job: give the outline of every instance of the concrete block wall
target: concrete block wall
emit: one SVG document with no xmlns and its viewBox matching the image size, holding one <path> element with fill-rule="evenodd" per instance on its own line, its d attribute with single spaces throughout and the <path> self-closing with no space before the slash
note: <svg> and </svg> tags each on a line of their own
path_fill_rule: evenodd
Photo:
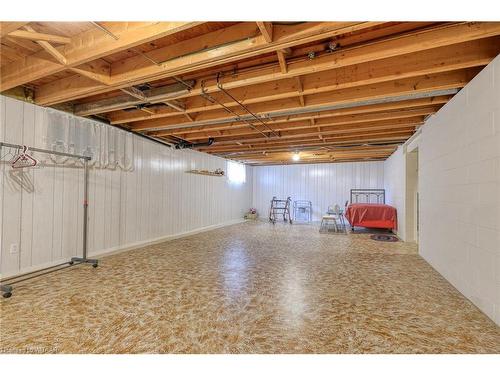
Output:
<svg viewBox="0 0 500 375">
<path fill-rule="evenodd" d="M 428 262 L 496 323 L 500 325 L 500 55 L 482 71 L 442 109 L 428 120 L 422 130 L 419 142 L 420 235 L 420 253 Z M 389 158 L 386 167 L 392 165 Z"/>
</svg>

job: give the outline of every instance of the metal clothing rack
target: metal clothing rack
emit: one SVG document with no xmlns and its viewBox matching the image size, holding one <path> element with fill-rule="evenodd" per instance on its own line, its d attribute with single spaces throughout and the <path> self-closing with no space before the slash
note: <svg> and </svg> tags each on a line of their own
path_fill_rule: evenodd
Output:
<svg viewBox="0 0 500 375">
<path fill-rule="evenodd" d="M 28 150 L 35 152 L 75 158 L 83 160 L 84 172 L 84 178 L 83 217 L 83 252 L 82 257 L 72 257 L 70 261 L 62 264 L 27 273 L 17 277 L 10 278 L 9 280 L 21 278 L 21 277 L 32 274 L 36 274 L 35 277 L 48 273 L 49 272 L 43 273 L 44 270 L 48 270 L 68 263 L 70 265 L 87 263 L 91 264 L 94 268 L 98 266 L 98 259 L 91 259 L 87 258 L 87 241 L 88 231 L 87 227 L 88 213 L 88 174 L 89 168 L 88 163 L 91 159 L 91 157 L 82 155 L 73 154 L 62 152 L 42 149 L 33 147 L 29 147 Z M 0 287 L 3 297 L 7 298 L 11 296 L 13 288 L 11 284 L 17 282 L 15 281 L 10 284 L 1 284 Z M 0 142 L 0 156 L 3 147 L 18 149 L 25 149 L 24 145 L 13 144 L 2 142 Z M 30 276 L 17 281 L 23 281 L 32 278 Z"/>
</svg>

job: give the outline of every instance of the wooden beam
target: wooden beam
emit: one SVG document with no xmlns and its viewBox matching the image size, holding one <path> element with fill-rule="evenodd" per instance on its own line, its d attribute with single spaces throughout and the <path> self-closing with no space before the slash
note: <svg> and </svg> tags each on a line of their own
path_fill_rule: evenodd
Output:
<svg viewBox="0 0 500 375">
<path fill-rule="evenodd" d="M 419 51 L 426 51 L 441 47 L 494 36 L 500 35 L 500 23 L 489 22 L 479 23 L 474 22 L 448 25 L 433 29 L 414 32 L 361 46 L 343 49 L 324 55 L 315 59 L 296 63 L 288 67 L 286 75 L 280 74 L 279 79 L 287 75 L 291 77 L 310 73 L 314 71 L 318 72 L 407 54 Z M 119 68 L 123 69 L 123 73 L 116 75 L 113 79 L 117 85 L 139 83 L 152 78 L 158 79 L 167 77 L 173 74 L 183 74 L 216 65 L 228 63 L 233 61 L 284 48 L 287 43 L 274 38 L 273 43 L 269 43 L 254 41 L 248 45 L 243 42 L 239 42 L 226 47 L 222 47 L 216 52 L 203 52 L 172 60 L 168 68 L 153 66 L 135 69 L 130 64 L 122 64 Z M 67 90 L 72 86 L 70 77 L 48 87 L 40 87 L 37 97 L 37 103 L 45 105 L 76 98 L 85 95 L 84 90 Z M 205 87 L 208 93 L 218 91 L 215 80 L 211 82 L 206 82 Z M 247 85 L 262 82 L 262 75 L 253 74 L 259 79 L 247 79 L 244 84 Z M 277 66 L 277 70 L 266 76 L 267 81 L 276 79 L 276 72 L 281 72 Z M 93 93 L 109 92 L 112 88 L 93 88 Z M 201 94 L 201 86 L 196 86 L 191 92 L 191 96 Z M 305 44 L 305 39 L 290 41 L 289 45 Z M 230 89 L 232 85 L 225 81 L 225 89 Z M 323 38 L 327 35 L 336 32 L 334 30 L 329 33 L 321 34 Z M 247 53 L 240 52 L 246 48 L 252 49 Z M 317 38 L 317 34 L 307 39 Z M 364 27 L 373 27 L 373 23 Z M 127 80 L 137 81 L 141 82 L 126 82 Z M 337 30 L 345 35 L 345 27 L 342 32 Z M 364 24 L 356 26 L 360 29 Z M 297 32 L 294 36 L 301 34 Z M 195 62 L 197 66 L 193 68 Z"/>
<path fill-rule="evenodd" d="M 98 102 L 90 103 L 86 103 L 75 106 L 75 114 L 81 116 L 86 116 L 121 109 L 134 107 L 141 103 L 160 103 L 170 99 L 170 98 L 178 96 L 178 93 L 188 91 L 185 86 L 179 83 L 175 83 L 167 86 L 146 90 L 141 93 L 144 97 L 139 98 L 128 92 L 126 96 L 122 95 L 102 100 Z M 122 88 L 121 91 L 128 91 L 131 89 Z M 176 110 L 175 113 L 179 113 Z"/>
<path fill-rule="evenodd" d="M 307 106 L 303 107 L 293 99 L 285 99 L 251 105 L 247 107 L 254 113 L 265 117 L 283 112 L 303 109 L 314 110 L 320 110 L 326 106 L 364 102 L 368 100 L 396 98 L 407 95 L 432 92 L 445 89 L 460 88 L 464 86 L 478 73 L 479 69 L 473 68 L 469 70 L 454 71 L 435 75 L 429 75 L 364 86 L 360 88 L 356 87 L 330 92 L 321 93 L 308 96 Z M 185 125 L 183 121 L 173 118 L 158 118 L 155 119 L 130 123 L 131 128 L 138 130 L 148 130 L 173 129 Z M 200 112 L 197 117 L 197 121 L 218 121 L 232 117 L 222 110 L 213 110 L 206 112 Z M 188 107 L 187 112 L 191 112 Z"/>
<path fill-rule="evenodd" d="M 387 41 L 382 41 L 355 48 L 349 48 L 321 56 L 314 59 L 297 62 L 288 67 L 286 76 L 291 78 L 297 76 L 326 71 L 356 64 L 360 64 L 368 62 L 365 66 L 376 64 L 377 60 L 382 60 L 391 67 L 396 66 L 403 70 L 401 75 L 412 71 L 406 67 L 407 62 L 412 64 L 411 69 L 419 68 L 414 62 L 424 63 L 425 59 L 430 67 L 429 60 L 434 59 L 447 60 L 450 64 L 453 59 L 458 66 L 460 61 L 457 55 L 461 55 L 470 61 L 479 53 L 479 49 L 490 49 L 489 55 L 495 57 L 499 51 L 499 39 L 475 41 L 476 33 L 469 33 L 474 42 L 463 41 L 465 34 L 460 37 L 449 33 L 449 27 L 429 31 L 422 36 L 420 32 L 401 37 L 392 38 Z M 225 78 L 224 85 L 226 89 L 231 89 L 283 79 L 279 67 L 269 67 L 255 72 L 235 74 L 231 77 Z M 403 39 L 408 42 L 412 41 L 412 37 L 416 40 L 430 40 L 431 35 L 435 36 L 439 43 L 432 43 L 432 49 L 415 43 L 401 46 L 398 39 Z M 218 91 L 215 79 L 204 81 L 204 89 L 209 93 Z M 455 25 L 452 29 L 456 32 L 466 33 L 468 29 L 465 25 Z M 199 95 L 202 88 L 198 85 L 191 92 L 189 96 Z M 345 73 L 351 81 L 353 76 L 348 74 L 352 71 L 339 69 L 339 73 Z M 378 46 L 380 50 L 375 55 L 374 46 Z M 500 33 L 500 24 L 497 24 L 497 32 Z M 391 57 L 399 57 L 394 59 L 384 60 Z M 383 69 L 383 63 L 377 67 Z M 474 49 L 469 56 L 468 51 Z M 372 54 L 365 57 L 365 53 Z M 393 48 L 387 51 L 386 48 Z"/>
<path fill-rule="evenodd" d="M 470 67 L 487 65 L 500 51 L 500 38 L 496 37 L 491 40 L 474 41 L 415 53 L 372 62 L 315 73 L 305 75 L 301 77 L 302 94 L 306 95 L 383 82 L 399 79 L 443 72 Z M 240 74 L 236 78 L 224 77 L 224 87 L 230 90 L 233 95 L 238 98 L 245 98 L 241 101 L 247 105 L 252 103 L 267 102 L 289 97 L 300 96 L 300 85 L 293 79 L 285 79 L 275 80 L 279 73 L 266 70 L 265 72 Z M 122 123 L 173 116 L 169 113 L 160 112 L 153 118 L 149 118 L 139 114 L 129 113 L 117 113 L 110 116 L 111 123 Z M 187 105 L 188 110 L 199 111 L 207 111 L 217 107 L 210 107 L 202 98 L 189 98 Z M 219 94 L 218 98 L 226 105 L 231 106 L 237 105 Z M 191 96 L 199 89 L 196 87 L 184 96 Z M 289 73 L 295 70 L 296 64 L 289 68 Z M 315 69 L 317 65 L 309 65 L 309 69 Z M 321 58 L 317 58 L 317 63 L 321 65 Z M 209 80 L 207 88 L 213 84 Z M 254 77 L 259 77 L 256 84 Z"/>
<path fill-rule="evenodd" d="M 200 24 L 200 22 L 115 22 L 108 25 L 111 32 L 118 36 L 118 41 L 98 29 L 92 29 L 71 38 L 71 43 L 57 48 L 58 52 L 65 56 L 68 67 L 75 67 L 111 54 L 187 29 Z M 57 73 L 65 69 L 65 67 L 47 60 L 40 58 L 40 52 L 26 57 L 23 61 L 17 61 L 2 67 L 1 80 L 1 91 L 33 81 L 43 77 Z"/>
<path fill-rule="evenodd" d="M 325 152 L 339 154 L 364 155 L 371 154 L 391 154 L 398 146 L 353 146 L 348 148 L 331 146 L 321 147 L 319 145 L 313 148 L 307 148 L 304 150 L 299 150 L 303 153 L 312 153 L 320 151 Z M 219 154 L 222 156 L 226 156 L 232 159 L 255 159 L 253 160 L 271 158 L 278 156 L 290 155 L 290 150 L 269 150 L 267 151 L 244 151 L 236 153 Z"/>
<path fill-rule="evenodd" d="M 297 90 L 299 94 L 299 100 L 302 107 L 306 106 L 305 105 L 305 101 L 303 93 L 303 88 L 302 81 L 300 76 L 296 76 L 298 77 L 295 77 L 297 84 Z"/>
<path fill-rule="evenodd" d="M 316 121 L 335 119 L 342 116 L 353 115 L 361 116 L 365 114 L 369 114 L 373 115 L 381 112 L 408 111 L 421 108 L 439 108 L 451 98 L 450 96 L 443 96 L 439 97 L 435 97 L 416 99 L 378 104 L 339 109 L 319 112 L 314 112 L 273 118 L 272 127 L 279 129 L 282 124 L 290 124 L 310 121 L 311 126 L 315 126 Z M 164 130 L 150 134 L 167 135 L 172 135 L 181 134 L 185 136 L 192 133 L 197 133 L 201 131 L 246 129 L 248 125 L 243 123 L 233 123 L 195 126 L 187 128 Z"/>
<path fill-rule="evenodd" d="M 67 65 L 67 60 L 64 55 L 63 55 L 54 47 L 49 43 L 48 42 L 44 42 L 38 41 L 37 44 L 38 44 L 47 52 L 53 57 L 63 66 Z"/>
<path fill-rule="evenodd" d="M 306 152 L 300 152 L 300 161 L 305 162 L 309 162 L 326 161 L 347 159 L 352 160 L 361 159 L 386 158 L 394 151 L 375 151 L 359 153 L 360 152 L 336 152 L 317 150 L 318 151 Z M 231 159 L 246 163 L 250 163 L 267 164 L 273 162 L 279 162 L 292 159 L 293 152 L 287 152 L 283 153 L 276 153 L 269 155 L 258 155 L 243 157 L 231 157 Z"/>
<path fill-rule="evenodd" d="M 256 22 L 259 29 L 262 35 L 267 43 L 271 43 L 273 40 L 273 27 L 272 22 Z"/>
<path fill-rule="evenodd" d="M 190 121 L 193 122 L 195 121 L 193 117 L 187 113 L 184 112 L 184 116 Z"/>
<path fill-rule="evenodd" d="M 273 147 L 271 147 L 265 150 L 255 150 L 245 149 L 237 151 L 223 152 L 214 152 L 213 154 L 219 155 L 225 157 L 236 157 L 240 155 L 248 155 L 280 153 L 286 153 L 290 152 L 290 147 L 293 147 L 300 151 L 305 151 L 303 150 L 312 151 L 320 149 L 323 150 L 328 149 L 333 151 L 352 150 L 357 150 L 384 149 L 393 150 L 397 148 L 397 144 L 383 145 L 350 145 L 349 148 L 342 145 L 339 146 L 335 145 L 324 145 L 316 140 L 315 144 L 306 146 L 289 146 L 285 145 Z M 240 146 L 244 146 L 241 143 Z"/>
<path fill-rule="evenodd" d="M 405 141 L 415 133 L 407 132 L 408 133 L 386 134 L 381 134 L 370 136 L 366 135 L 361 137 L 337 137 L 337 139 L 330 139 L 325 142 L 317 140 L 314 141 L 310 140 L 298 142 L 297 144 L 291 144 L 274 147 L 265 147 L 257 146 L 250 148 L 242 147 L 238 150 L 242 152 L 249 151 L 264 152 L 269 153 L 279 148 L 284 152 L 293 152 L 297 151 L 302 152 L 302 144 L 309 144 L 305 150 L 323 151 L 328 148 L 341 146 L 347 148 L 364 143 L 372 144 L 377 143 L 396 145 L 396 146 L 405 142 Z M 239 153 L 237 151 L 229 152 L 217 150 L 202 149 L 201 152 L 206 152 L 213 155 L 232 158 Z"/>
<path fill-rule="evenodd" d="M 287 160 L 280 162 L 273 162 L 260 164 L 256 163 L 247 163 L 247 165 L 252 166 L 256 166 L 263 165 L 267 166 L 280 165 L 286 165 L 309 164 L 313 164 L 332 163 L 336 163 L 357 162 L 361 162 L 382 161 L 388 159 L 384 157 L 385 158 L 368 158 L 360 160 L 361 159 L 344 159 L 340 160 L 316 161 L 297 161 Z"/>
<path fill-rule="evenodd" d="M 240 40 L 235 40 L 232 33 L 213 32 L 186 41 L 153 51 L 148 52 L 148 56 L 161 63 L 158 64 L 149 63 L 142 57 L 126 59 L 113 64 L 112 71 L 113 87 L 117 88 L 134 85 L 157 79 L 167 78 L 176 75 L 182 75 L 192 72 L 253 57 L 298 45 L 372 27 L 382 23 L 376 22 L 312 22 L 293 27 L 285 33 L 278 33 L 272 43 L 267 43 L 261 35 Z M 96 85 L 93 89 L 75 90 L 72 76 L 53 82 L 48 86 L 43 85 L 37 94 L 37 103 L 43 105 L 49 105 L 64 101 L 72 100 L 90 94 L 96 94 L 111 91 L 112 88 L 100 87 Z M 221 36 L 225 36 L 226 44 L 217 46 L 213 42 L 221 40 Z M 199 51 L 193 50 L 193 45 L 200 45 L 204 47 Z M 207 45 L 212 47 L 207 51 Z M 165 60 L 165 54 L 170 57 Z"/>
<path fill-rule="evenodd" d="M 0 37 L 3 37 L 15 31 L 28 24 L 30 23 L 28 22 L 0 22 Z"/>
<path fill-rule="evenodd" d="M 355 159 L 348 159 L 334 160 L 304 161 L 300 161 L 285 160 L 277 162 L 261 163 L 246 163 L 247 165 L 252 166 L 259 166 L 266 165 L 264 166 L 283 165 L 287 165 L 308 164 L 312 164 L 335 163 L 358 162 L 382 161 L 388 158 L 384 157 L 382 158 L 377 158 Z"/>
<path fill-rule="evenodd" d="M 437 107 L 423 107 L 425 108 L 411 110 L 351 115 L 342 116 L 331 118 L 322 119 L 314 124 L 313 128 L 358 124 L 369 123 L 376 121 L 384 121 L 411 118 L 418 116 L 425 116 L 437 112 Z M 207 131 L 202 131 L 195 133 L 184 134 L 180 132 L 176 133 L 167 133 L 163 132 L 151 133 L 155 136 L 176 135 L 182 138 L 190 141 L 210 137 L 216 137 L 217 140 L 236 139 L 241 136 L 253 135 L 253 136 L 261 134 L 248 126 L 244 128 L 224 130 L 220 136 L 216 134 L 217 130 Z M 274 131 L 279 131 L 281 135 L 286 134 L 286 131 L 302 129 L 308 131 L 312 130 L 309 121 L 298 121 L 296 122 L 289 122 L 271 125 Z M 265 133 L 271 132 L 263 126 L 255 124 L 258 129 Z"/>
<path fill-rule="evenodd" d="M 246 144 L 238 145 L 221 146 L 213 145 L 209 147 L 202 147 L 198 150 L 213 154 L 220 154 L 243 151 L 266 151 L 280 149 L 294 150 L 303 147 L 320 146 L 318 147 L 345 145 L 346 146 L 363 144 L 386 143 L 402 143 L 410 137 L 415 132 L 409 131 L 401 134 L 385 133 L 374 135 L 366 135 L 344 136 L 346 137 L 337 136 L 333 138 L 328 138 L 326 143 L 321 141 L 316 138 L 299 139 L 280 143 L 276 142 L 270 143 L 264 143 L 254 146 Z"/>
<path fill-rule="evenodd" d="M 80 75 L 85 79 L 86 78 L 104 85 L 110 85 L 110 79 L 111 65 L 107 62 L 102 59 L 98 59 L 75 67 L 70 68 L 71 71 Z"/>
<path fill-rule="evenodd" d="M 350 115 L 326 118 L 320 120 L 311 126 L 310 122 L 306 120 L 277 123 L 272 123 L 271 127 L 282 135 L 284 131 L 302 129 L 310 130 L 322 127 L 335 125 L 358 124 L 376 121 L 402 119 L 418 116 L 427 116 L 436 112 L 439 107 L 426 107 L 422 108 L 387 112 L 380 112 Z M 149 134 L 157 136 L 175 135 L 185 139 L 193 139 L 216 136 L 218 131 L 222 132 L 218 139 L 222 140 L 226 137 L 235 137 L 247 135 L 256 135 L 261 134 L 247 126 L 246 127 L 232 128 L 225 130 L 216 130 L 202 131 L 187 133 L 183 133 L 181 128 L 177 131 L 164 132 L 160 131 Z M 256 128 L 266 133 L 270 131 L 264 127 L 256 124 Z"/>
<path fill-rule="evenodd" d="M 302 95 L 304 90 L 303 91 L 303 86 L 301 77 L 300 76 L 296 76 L 298 77 L 295 77 L 295 79 L 297 83 L 297 89 L 298 93 Z"/>
<path fill-rule="evenodd" d="M 319 149 L 315 151 L 304 152 L 300 152 L 301 160 L 308 160 L 325 159 L 330 157 L 337 158 L 360 158 L 378 156 L 380 157 L 385 156 L 389 156 L 394 150 L 388 151 L 354 152 L 343 151 L 345 152 L 333 152 Z M 263 155 L 264 154 L 259 155 L 241 156 L 235 156 L 230 158 L 233 159 L 243 161 L 260 161 L 264 162 L 274 160 L 279 160 L 283 158 L 291 158 L 292 154 L 291 152 L 283 152 L 279 153 L 274 153 Z"/>
<path fill-rule="evenodd" d="M 287 155 L 281 155 L 273 158 L 265 159 L 235 159 L 242 163 L 253 166 L 267 166 L 271 165 L 302 164 L 332 163 L 351 162 L 381 161 L 382 161 L 391 155 L 387 153 L 369 154 L 365 155 L 333 154 L 333 153 L 321 155 L 320 156 L 315 154 L 311 155 L 301 156 L 300 160 L 296 161 L 292 161 L 292 153 L 288 153 Z"/>
<path fill-rule="evenodd" d="M 7 36 L 36 41 L 36 42 L 41 41 L 50 42 L 58 44 L 67 44 L 71 42 L 71 39 L 67 37 L 49 34 L 41 33 L 35 31 L 19 30 L 11 32 Z"/>
<path fill-rule="evenodd" d="M 148 113 L 153 113 L 155 112 L 151 109 L 146 107 L 140 107 L 140 110 L 145 112 Z"/>
<path fill-rule="evenodd" d="M 67 61 L 64 55 L 57 50 L 56 48 L 46 41 L 37 40 L 36 43 L 39 45 L 47 52 L 59 62 L 59 63 L 63 65 L 63 66 L 67 64 Z M 27 25 L 23 27 L 25 28 L 24 29 L 29 32 L 35 33 L 34 29 Z"/>
<path fill-rule="evenodd" d="M 147 101 L 147 98 L 145 94 L 140 90 L 134 87 L 130 87 L 128 88 L 124 88 L 120 89 L 121 91 L 134 98 L 144 102 Z"/>
<path fill-rule="evenodd" d="M 176 100 L 172 100 L 168 101 L 163 101 L 165 102 L 163 103 L 179 112 L 184 113 L 185 113 L 185 105 L 182 103 Z"/>
<path fill-rule="evenodd" d="M 328 126 L 321 126 L 321 136 L 325 137 L 336 134 L 369 133 L 378 130 L 390 130 L 398 131 L 402 129 L 406 131 L 413 130 L 419 125 L 423 124 L 424 116 L 414 116 L 416 117 L 390 120 L 368 121 L 361 123 L 336 124 Z M 225 145 L 234 143 L 235 141 L 242 142 L 250 142 L 253 144 L 259 143 L 268 139 L 257 133 L 258 134 L 231 136 L 224 137 L 218 136 L 214 136 L 216 145 Z M 317 129 L 305 128 L 280 131 L 280 137 L 273 139 L 280 141 L 317 135 Z M 205 137 L 192 137 L 185 140 L 196 142 L 198 139 L 205 139 Z"/>
<path fill-rule="evenodd" d="M 267 142 L 255 143 L 247 143 L 240 145 L 220 145 L 214 144 L 209 147 L 203 147 L 199 148 L 200 151 L 218 155 L 237 152 L 256 151 L 265 151 L 267 152 L 278 149 L 298 150 L 302 147 L 306 147 L 310 149 L 313 147 L 321 148 L 331 146 L 347 146 L 378 143 L 387 144 L 403 142 L 411 136 L 415 132 L 412 130 L 403 130 L 400 132 L 396 132 L 392 131 L 380 131 L 376 134 L 371 133 L 367 134 L 357 134 L 337 135 L 326 138 L 326 142 L 318 140 L 316 137 L 306 137 L 272 143 Z"/>
<path fill-rule="evenodd" d="M 300 152 L 301 160 L 314 159 L 326 159 L 327 157 L 342 158 L 350 157 L 359 158 L 374 156 L 387 156 L 391 154 L 393 150 L 389 151 L 377 151 L 351 152 L 347 151 L 339 152 L 334 152 L 326 150 L 319 149 L 314 151 Z M 291 152 L 280 152 L 282 153 L 257 154 L 246 156 L 240 156 L 240 155 L 231 157 L 231 159 L 234 159 L 242 161 L 263 161 L 278 160 L 282 158 L 291 158 L 292 154 Z"/>
<path fill-rule="evenodd" d="M 281 71 L 281 73 L 286 74 L 287 72 L 287 64 L 285 54 L 280 50 L 276 51 L 277 55 Z"/>
<path fill-rule="evenodd" d="M 389 152 L 395 150 L 397 147 L 397 145 L 371 145 L 373 146 L 365 145 L 357 145 L 347 148 L 343 147 L 329 146 L 324 146 L 320 149 L 327 150 L 333 152 L 358 152 L 360 153 L 365 152 L 380 151 Z M 220 155 L 231 157 L 243 157 L 265 155 L 270 155 L 278 153 L 286 153 L 289 151 L 286 149 L 281 150 L 277 148 L 276 150 L 262 151 L 257 151 L 245 150 L 237 152 L 229 153 L 221 153 Z M 305 151 L 316 152 L 316 145 L 311 147 L 305 147 L 300 149 L 299 151 Z"/>
<path fill-rule="evenodd" d="M 284 139 L 279 143 L 274 144 L 275 146 L 292 144 L 292 142 L 296 145 L 301 145 L 311 141 L 320 142 L 317 144 L 323 146 L 333 139 L 338 140 L 346 138 L 353 139 L 358 139 L 355 137 L 363 137 L 383 134 L 393 136 L 404 134 L 412 135 L 417 127 L 413 125 L 407 125 L 409 126 L 391 127 L 376 127 L 360 129 L 340 129 L 337 131 L 331 131 L 322 135 L 324 136 L 320 141 L 314 133 L 304 133 L 303 135 L 291 136 Z M 253 150 L 262 145 L 269 145 L 265 142 L 249 141 L 241 146 L 241 150 L 245 150 L 245 146 L 251 145 Z M 222 147 L 226 146 L 231 147 L 235 147 L 234 142 L 230 143 L 220 143 L 216 140 L 213 147 Z M 214 152 L 213 149 L 206 151 Z M 246 140 L 242 140 L 243 143 Z"/>
</svg>

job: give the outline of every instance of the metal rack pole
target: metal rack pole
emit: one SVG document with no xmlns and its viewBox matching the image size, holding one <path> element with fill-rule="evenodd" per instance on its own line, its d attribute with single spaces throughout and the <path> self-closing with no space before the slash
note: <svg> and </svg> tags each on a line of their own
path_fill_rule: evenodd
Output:
<svg viewBox="0 0 500 375">
<path fill-rule="evenodd" d="M 27 150 L 36 152 L 70 157 L 84 160 L 83 161 L 84 167 L 84 186 L 83 209 L 83 252 L 82 257 L 72 257 L 68 263 L 72 265 L 76 263 L 90 263 L 94 268 L 98 266 L 98 259 L 91 259 L 87 258 L 88 244 L 88 189 L 89 167 L 88 163 L 91 157 L 87 156 L 67 153 L 63 152 L 48 150 L 32 147 Z M 11 296 L 13 288 L 8 284 L 1 284 L 0 287 L 3 297 L 7 298 Z M 12 144 L 3 142 L 0 142 L 0 157 L 1 155 L 2 147 L 8 147 L 16 149 L 22 149 L 23 145 Z M 35 272 L 40 272 L 53 267 L 49 267 Z"/>
<path fill-rule="evenodd" d="M 87 156 L 62 152 L 49 150 L 37 148 L 35 147 L 30 147 L 29 146 L 28 151 L 32 151 L 41 153 L 52 154 L 61 156 L 65 156 L 75 158 L 87 160 L 91 160 L 91 157 Z M 0 146 L 13 148 L 17 149 L 21 149 L 24 147 L 23 145 L 13 144 L 2 142 L 0 142 Z"/>
<path fill-rule="evenodd" d="M 84 218 L 83 221 L 83 257 L 75 257 L 71 258 L 70 264 L 77 263 L 87 263 L 91 264 L 94 268 L 98 266 L 98 259 L 91 259 L 87 258 L 87 253 L 88 243 L 87 239 L 88 225 L 88 161 L 86 158 L 84 161 L 84 190 L 83 213 Z"/>
<path fill-rule="evenodd" d="M 7 284 L 0 284 L 0 290 L 2 294 L 3 297 L 7 298 L 11 296 L 12 294 L 12 286 Z M 2 154 L 2 147 L 4 146 L 4 142 L 0 142 L 0 158 Z M 1 241 L 0 244 L 1 246 Z"/>
</svg>

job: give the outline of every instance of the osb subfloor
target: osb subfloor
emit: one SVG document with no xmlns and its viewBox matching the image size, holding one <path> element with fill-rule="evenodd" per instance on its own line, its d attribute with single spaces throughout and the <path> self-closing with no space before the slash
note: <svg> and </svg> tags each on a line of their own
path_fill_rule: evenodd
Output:
<svg viewBox="0 0 500 375">
<path fill-rule="evenodd" d="M 276 224 L 249 222 L 103 258 L 99 267 L 76 266 L 18 285 L 12 298 L 1 301 L 1 352 L 28 353 L 379 353 L 435 353 L 500 352 L 500 329 L 417 255 L 415 245 L 400 243 L 384 243 L 371 240 L 367 234 L 342 235 L 318 234 L 318 226 Z"/>
</svg>

